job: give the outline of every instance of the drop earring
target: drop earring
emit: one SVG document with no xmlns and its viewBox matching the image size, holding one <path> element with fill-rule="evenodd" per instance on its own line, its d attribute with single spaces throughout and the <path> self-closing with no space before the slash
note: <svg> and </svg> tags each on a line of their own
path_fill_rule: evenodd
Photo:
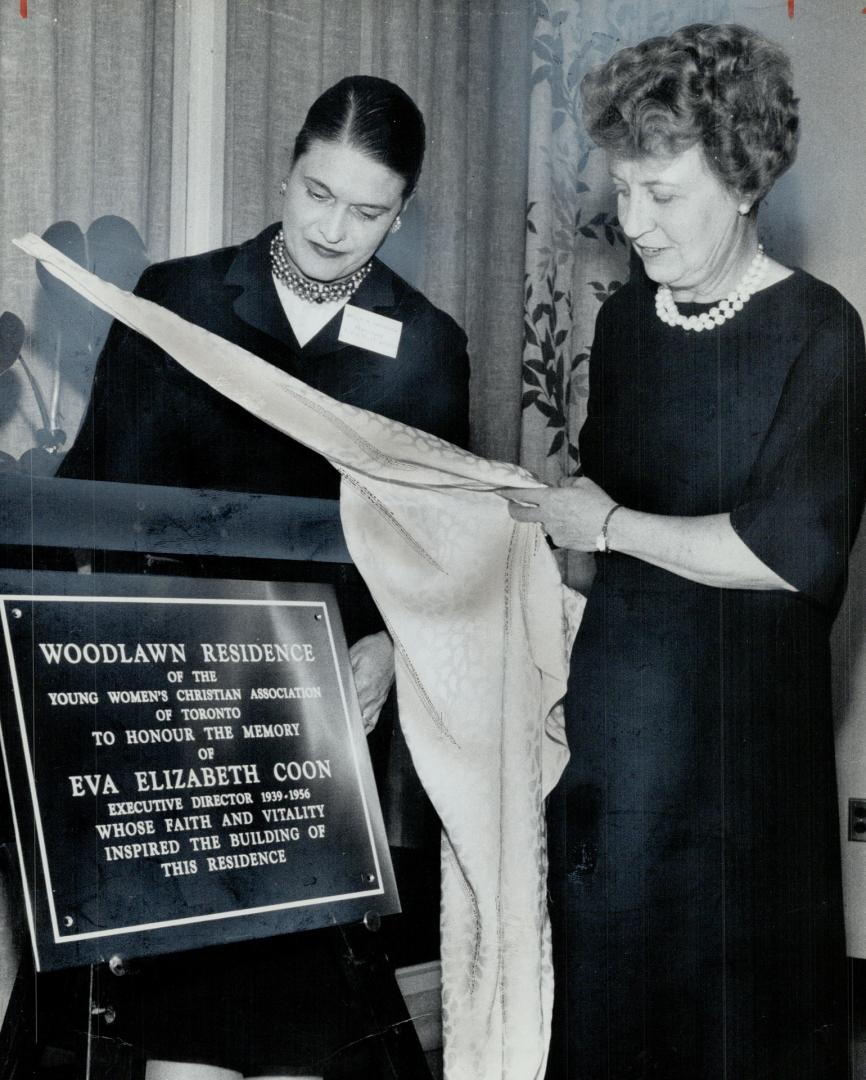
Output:
<svg viewBox="0 0 866 1080">
<path fill-rule="evenodd" d="M 283 179 L 280 183 L 279 191 L 281 195 L 285 196 L 287 189 L 287 180 Z"/>
<path fill-rule="evenodd" d="M 390 232 L 393 234 L 398 232 L 402 225 L 402 220 L 399 214 L 395 219 L 390 228 Z"/>
</svg>

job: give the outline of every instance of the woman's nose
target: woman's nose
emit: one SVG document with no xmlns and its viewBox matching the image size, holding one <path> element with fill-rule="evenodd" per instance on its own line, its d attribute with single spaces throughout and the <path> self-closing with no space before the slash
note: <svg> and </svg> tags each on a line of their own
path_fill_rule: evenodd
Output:
<svg viewBox="0 0 866 1080">
<path fill-rule="evenodd" d="M 327 208 L 318 220 L 318 228 L 324 240 L 331 244 L 336 244 L 345 238 L 346 230 L 346 209 L 335 206 Z"/>
<path fill-rule="evenodd" d="M 620 224 L 626 236 L 631 240 L 636 239 L 651 229 L 653 224 L 649 206 L 647 200 L 639 196 L 632 195 L 628 197 L 621 197 L 619 202 L 618 213 Z"/>
</svg>

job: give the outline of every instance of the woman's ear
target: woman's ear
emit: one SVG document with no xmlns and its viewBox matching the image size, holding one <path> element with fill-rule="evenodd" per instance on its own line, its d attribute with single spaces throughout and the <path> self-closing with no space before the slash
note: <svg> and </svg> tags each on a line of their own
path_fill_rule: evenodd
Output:
<svg viewBox="0 0 866 1080">
<path fill-rule="evenodd" d="M 414 191 L 403 199 L 397 215 L 391 225 L 389 231 L 392 234 L 398 232 L 402 226 L 402 216 L 410 202 L 414 196 Z"/>
</svg>

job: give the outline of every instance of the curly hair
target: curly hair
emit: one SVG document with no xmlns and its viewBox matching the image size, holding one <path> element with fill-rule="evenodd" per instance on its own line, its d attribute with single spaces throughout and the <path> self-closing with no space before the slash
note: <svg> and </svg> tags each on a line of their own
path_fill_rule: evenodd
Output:
<svg viewBox="0 0 866 1080">
<path fill-rule="evenodd" d="M 617 52 L 605 64 L 588 72 L 581 84 L 584 121 L 594 142 L 610 152 L 634 158 L 661 153 L 673 155 L 700 143 L 708 165 L 729 190 L 759 202 L 796 157 L 798 130 L 797 100 L 792 93 L 790 61 L 782 49 L 751 30 L 738 25 L 691 24 L 665 37 L 656 37 Z"/>
</svg>

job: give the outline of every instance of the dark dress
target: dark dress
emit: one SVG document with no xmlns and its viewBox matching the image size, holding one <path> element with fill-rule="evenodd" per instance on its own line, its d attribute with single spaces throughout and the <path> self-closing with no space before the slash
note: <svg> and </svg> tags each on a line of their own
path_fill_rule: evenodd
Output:
<svg viewBox="0 0 866 1080">
<path fill-rule="evenodd" d="M 757 556 L 799 592 L 709 588 L 621 554 L 602 556 L 575 647 L 566 709 L 571 762 L 550 802 L 551 888 L 557 983 L 550 1077 L 574 1080 L 844 1080 L 847 1076 L 846 971 L 829 665 L 828 635 L 844 586 L 846 562 L 863 506 L 866 471 L 866 367 L 861 320 L 838 292 L 799 270 L 757 294 L 733 320 L 711 332 L 689 332 L 663 325 L 654 312 L 654 286 L 642 275 L 610 298 L 599 314 L 591 361 L 589 414 L 580 441 L 584 472 L 624 506 L 660 515 L 731 514 L 734 529 Z M 685 303 L 684 314 L 706 309 Z"/>
<path fill-rule="evenodd" d="M 336 399 L 427 430 L 461 446 L 467 444 L 469 366 L 464 333 L 453 320 L 378 260 L 350 303 L 402 322 L 402 331 L 396 359 L 338 341 L 341 312 L 301 348 L 285 316 L 270 274 L 269 246 L 276 224 L 245 244 L 155 265 L 144 272 L 135 292 L 241 346 Z M 338 931 L 324 930 L 179 954 L 141 964 L 142 1007 L 140 1028 L 131 1036 L 150 1057 L 217 1065 L 252 1075 L 277 1072 L 377 1078 L 386 1073 L 370 1028 L 370 1010 L 351 990 L 352 964 Z M 114 323 L 99 360 L 90 405 L 77 438 L 58 475 L 88 479 L 337 499 L 340 475 L 325 459 L 265 424 L 185 370 L 163 351 L 121 323 Z M 384 626 L 363 582 L 352 565 L 259 562 L 255 560 L 182 559 L 158 561 L 151 569 L 190 575 L 320 581 L 333 583 L 349 643 Z M 97 552 L 96 568 L 114 571 L 146 570 L 136 556 Z M 402 896 L 407 883 L 395 866 Z M 431 858 L 437 866 L 438 829 Z M 431 933 L 435 943 L 435 901 Z"/>
</svg>

